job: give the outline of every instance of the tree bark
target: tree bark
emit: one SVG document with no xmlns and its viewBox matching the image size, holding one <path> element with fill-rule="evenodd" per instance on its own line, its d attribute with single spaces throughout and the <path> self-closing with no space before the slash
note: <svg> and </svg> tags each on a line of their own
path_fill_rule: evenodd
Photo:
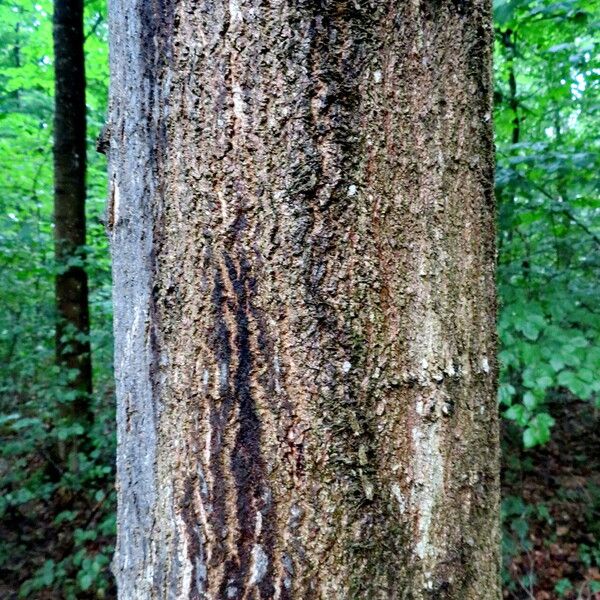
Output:
<svg viewBox="0 0 600 600">
<path fill-rule="evenodd" d="M 415 0 L 389 3 L 363 0 L 231 0 L 227 2 L 115 0 L 111 4 L 110 233 L 113 253 L 118 414 L 118 541 L 114 564 L 121 599 L 451 598 L 462 600 L 499 599 L 498 455 L 495 343 L 495 219 L 491 114 L 491 20 L 488 0 Z"/>
<path fill-rule="evenodd" d="M 55 283 L 55 293 L 57 310 L 56 343 L 57 363 L 75 374 L 69 385 L 75 393 L 75 399 L 66 406 L 65 416 L 73 421 L 86 423 L 90 420 L 89 397 L 92 391 L 92 372 L 89 336 L 89 308 L 87 275 L 83 264 L 86 235 L 85 203 L 86 145 L 86 118 L 83 17 L 83 0 L 56 0 L 54 4 L 53 27 L 55 62 L 54 170 L 54 186 L 55 255 L 58 270 Z"/>
</svg>

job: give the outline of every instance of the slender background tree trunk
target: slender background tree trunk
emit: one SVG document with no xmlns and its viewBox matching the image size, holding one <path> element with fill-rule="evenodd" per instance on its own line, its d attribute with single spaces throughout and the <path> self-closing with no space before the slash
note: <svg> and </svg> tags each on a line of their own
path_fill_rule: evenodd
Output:
<svg viewBox="0 0 600 600">
<path fill-rule="evenodd" d="M 89 396 L 92 390 L 92 375 L 89 328 L 88 281 L 82 261 L 84 257 L 83 248 L 86 241 L 85 201 L 86 147 L 86 123 L 83 12 L 83 0 L 55 0 L 54 5 L 53 25 L 55 64 L 54 172 L 55 188 L 54 208 L 55 228 L 55 252 L 58 269 L 55 290 L 58 317 L 56 328 L 56 350 L 58 363 L 76 374 L 69 385 L 75 392 L 75 399 L 65 407 L 65 416 L 75 421 L 87 423 L 91 418 L 89 407 Z"/>
<path fill-rule="evenodd" d="M 498 447 L 496 403 L 493 158 L 490 65 L 492 34 L 489 2 L 481 0 L 348 1 L 232 0 L 226 2 L 114 0 L 111 5 L 110 227 L 113 251 L 118 412 L 118 542 L 114 565 L 121 599 L 411 598 L 500 599 L 498 525 Z"/>
</svg>

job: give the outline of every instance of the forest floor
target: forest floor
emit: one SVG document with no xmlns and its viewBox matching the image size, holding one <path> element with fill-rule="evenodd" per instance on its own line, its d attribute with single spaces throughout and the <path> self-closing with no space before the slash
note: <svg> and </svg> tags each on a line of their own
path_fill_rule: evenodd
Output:
<svg viewBox="0 0 600 600">
<path fill-rule="evenodd" d="M 517 443 L 504 443 L 505 448 L 512 449 L 503 456 L 503 511 L 505 515 L 505 586 L 504 597 L 513 600 L 549 600 L 564 598 L 569 600 L 600 599 L 600 564 L 600 414 L 589 402 L 565 401 L 553 406 L 551 411 L 556 421 L 550 441 L 547 445 L 530 451 L 520 450 Z M 510 434 L 504 431 L 505 441 Z"/>
</svg>

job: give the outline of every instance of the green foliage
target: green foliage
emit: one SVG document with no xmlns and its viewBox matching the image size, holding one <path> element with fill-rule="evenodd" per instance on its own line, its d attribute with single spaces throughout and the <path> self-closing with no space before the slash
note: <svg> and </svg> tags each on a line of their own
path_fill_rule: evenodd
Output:
<svg viewBox="0 0 600 600">
<path fill-rule="evenodd" d="M 564 578 L 557 581 L 555 586 L 555 590 L 560 597 L 566 597 L 567 593 L 573 590 L 573 585 L 569 579 Z"/>
<path fill-rule="evenodd" d="M 595 0 L 498 0 L 494 1 L 496 35 L 495 80 L 497 163 L 496 195 L 498 203 L 499 237 L 498 287 L 500 302 L 498 329 L 500 344 L 500 370 L 499 405 L 504 418 L 521 429 L 521 440 L 526 450 L 547 443 L 551 438 L 556 404 L 577 397 L 597 404 L 600 385 L 600 317 L 597 300 L 600 294 L 600 202 L 598 190 L 600 168 L 599 71 L 600 3 Z M 531 598 L 535 574 L 517 575 L 508 568 L 514 557 L 532 552 L 531 521 L 550 519 L 520 498 L 508 497 L 503 501 L 504 586 L 517 596 L 525 589 Z M 571 597 L 593 582 L 578 586 L 567 578 L 555 583 L 557 597 Z M 582 548 L 582 562 L 593 554 Z"/>
<path fill-rule="evenodd" d="M 95 140 L 105 117 L 108 74 L 105 11 L 104 1 L 86 2 L 86 41 L 88 128 L 88 244 L 78 261 L 84 264 L 90 278 L 94 383 L 92 404 L 96 419 L 92 431 L 84 431 L 81 424 L 67 421 L 61 408 L 75 399 L 66 385 L 73 374 L 57 368 L 54 363 L 54 280 L 52 147 L 53 105 L 52 3 L 47 0 L 0 1 L 0 170 L 3 174 L 0 197 L 0 306 L 0 456 L 0 579 L 14 581 L 22 598 L 33 598 L 44 589 L 56 598 L 78 598 L 93 588 L 95 597 L 101 598 L 113 587 L 108 568 L 114 531 L 114 448 L 110 268 L 106 238 L 100 219 L 104 209 L 106 190 L 105 159 L 95 152 Z M 73 441 L 79 449 L 67 467 L 59 452 L 62 446 Z"/>
<path fill-rule="evenodd" d="M 600 320 L 596 299 L 599 293 L 600 202 L 598 198 L 599 148 L 598 94 L 600 69 L 597 63 L 600 5 L 597 1 L 497 0 L 495 4 L 496 34 L 496 80 L 497 190 L 499 221 L 499 292 L 501 303 L 499 323 L 501 378 L 499 401 L 505 417 L 521 426 L 523 443 L 528 448 L 548 442 L 553 424 L 550 403 L 565 394 L 596 402 L 600 388 Z"/>
</svg>

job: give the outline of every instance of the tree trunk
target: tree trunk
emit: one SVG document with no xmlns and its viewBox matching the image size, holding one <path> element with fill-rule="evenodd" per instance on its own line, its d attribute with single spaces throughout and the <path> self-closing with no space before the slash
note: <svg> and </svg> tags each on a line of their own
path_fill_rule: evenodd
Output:
<svg viewBox="0 0 600 600">
<path fill-rule="evenodd" d="M 55 101 L 54 136 L 54 185 L 55 253 L 58 270 L 55 283 L 55 291 L 57 310 L 56 341 L 57 363 L 74 373 L 69 385 L 75 393 L 74 400 L 66 405 L 64 417 L 77 422 L 90 420 L 89 395 L 92 390 L 92 374 L 89 335 L 88 277 L 82 262 L 84 258 L 83 249 L 86 239 L 85 200 L 86 144 L 86 124 L 83 13 L 83 0 L 55 0 L 54 5 Z"/>
<path fill-rule="evenodd" d="M 376 599 L 451 598 L 459 600 L 500 599 L 498 525 L 498 440 L 495 392 L 495 249 L 490 65 L 492 32 L 488 0 L 419 0 L 385 3 L 373 0 L 230 0 L 226 2 L 115 0 L 111 4 L 110 231 L 113 252 L 118 413 L 118 542 L 114 565 L 121 599 Z"/>
</svg>

